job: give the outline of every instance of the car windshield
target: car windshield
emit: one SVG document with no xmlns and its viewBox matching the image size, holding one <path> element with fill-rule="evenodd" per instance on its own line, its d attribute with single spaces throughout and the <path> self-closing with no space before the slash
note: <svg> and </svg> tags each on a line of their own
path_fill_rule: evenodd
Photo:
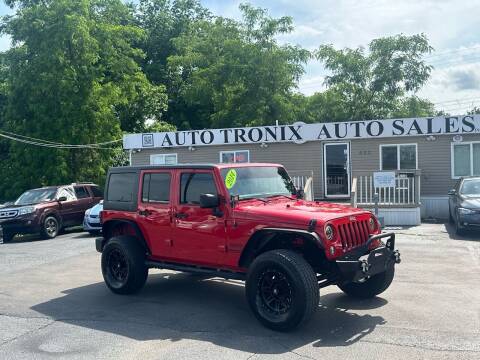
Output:
<svg viewBox="0 0 480 360">
<path fill-rule="evenodd" d="M 478 179 L 465 179 L 463 182 L 460 193 L 462 195 L 469 196 L 480 197 L 480 178 Z"/>
<path fill-rule="evenodd" d="M 36 204 L 42 202 L 54 200 L 56 193 L 56 189 L 36 189 L 34 190 L 30 190 L 25 192 L 15 201 L 15 205 L 23 205 Z"/>
<path fill-rule="evenodd" d="M 289 196 L 295 193 L 295 186 L 284 168 L 280 167 L 239 167 L 237 168 L 225 168 L 221 170 L 221 175 L 230 195 L 238 195 L 240 199 L 257 198 L 265 198 L 278 195 Z"/>
</svg>

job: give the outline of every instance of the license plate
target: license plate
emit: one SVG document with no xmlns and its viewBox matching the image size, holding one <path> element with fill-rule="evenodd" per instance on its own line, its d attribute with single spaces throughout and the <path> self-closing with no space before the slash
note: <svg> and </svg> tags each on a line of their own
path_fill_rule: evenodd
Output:
<svg viewBox="0 0 480 360">
<path fill-rule="evenodd" d="M 387 262 L 389 261 L 388 253 L 385 248 L 380 248 L 373 250 L 368 256 L 367 261 L 370 266 L 369 273 L 370 276 L 374 275 L 381 272 L 385 271 Z"/>
</svg>

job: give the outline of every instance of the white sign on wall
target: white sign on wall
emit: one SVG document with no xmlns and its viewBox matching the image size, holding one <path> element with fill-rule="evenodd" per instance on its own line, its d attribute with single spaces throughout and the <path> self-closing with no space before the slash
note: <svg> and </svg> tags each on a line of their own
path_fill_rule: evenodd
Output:
<svg viewBox="0 0 480 360">
<path fill-rule="evenodd" d="M 220 145 L 263 143 L 274 143 L 291 142 L 301 144 L 310 141 L 339 140 L 371 138 L 418 136 L 423 135 L 446 135 L 469 134 L 480 134 L 480 115 L 464 115 L 462 116 L 445 116 L 425 118 L 416 118 L 377 120 L 330 123 L 317 123 L 313 124 L 297 123 L 290 125 L 266 126 L 219 129 L 193 130 L 184 131 L 140 134 L 129 134 L 124 136 L 123 145 L 125 149 L 157 148 L 172 147 Z"/>
<path fill-rule="evenodd" d="M 373 179 L 374 187 L 377 188 L 388 188 L 393 187 L 393 189 L 396 185 L 395 180 L 395 172 L 385 171 L 381 172 L 374 172 L 373 175 Z"/>
</svg>

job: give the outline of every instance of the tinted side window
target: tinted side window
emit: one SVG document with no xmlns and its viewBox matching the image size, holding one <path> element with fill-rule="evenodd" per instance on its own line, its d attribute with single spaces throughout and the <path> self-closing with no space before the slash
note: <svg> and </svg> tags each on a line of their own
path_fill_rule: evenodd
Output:
<svg viewBox="0 0 480 360">
<path fill-rule="evenodd" d="M 107 197 L 107 201 L 128 202 L 132 202 L 134 199 L 134 192 L 136 184 L 136 173 L 119 173 L 117 174 L 111 174 L 109 178 L 109 183 Z"/>
<path fill-rule="evenodd" d="M 91 186 L 90 189 L 94 197 L 103 197 L 103 193 L 101 189 L 99 187 L 95 186 Z"/>
<path fill-rule="evenodd" d="M 90 195 L 86 189 L 82 186 L 76 186 L 78 187 L 74 187 L 75 194 L 78 199 L 81 199 L 90 197 Z"/>
<path fill-rule="evenodd" d="M 181 176 L 181 186 L 180 203 L 199 204 L 200 195 L 208 193 L 213 194 L 217 194 L 217 191 L 212 173 L 183 173 Z"/>
<path fill-rule="evenodd" d="M 168 203 L 170 199 L 170 189 L 171 175 L 167 173 L 154 173 L 150 174 L 145 174 L 143 179 L 142 196 L 142 202 Z"/>
</svg>

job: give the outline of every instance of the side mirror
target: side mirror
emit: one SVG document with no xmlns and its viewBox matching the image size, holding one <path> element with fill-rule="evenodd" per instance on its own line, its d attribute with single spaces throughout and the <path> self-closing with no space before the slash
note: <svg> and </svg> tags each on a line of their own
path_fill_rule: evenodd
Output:
<svg viewBox="0 0 480 360">
<path fill-rule="evenodd" d="M 450 189 L 452 190 L 448 191 L 448 195 L 455 195 L 456 194 L 456 190 L 454 189 Z"/>
<path fill-rule="evenodd" d="M 214 194 L 201 194 L 200 197 L 200 208 L 215 208 L 219 206 L 219 199 L 218 195 Z"/>
<path fill-rule="evenodd" d="M 58 198 L 58 201 L 61 202 L 67 201 L 67 197 L 66 196 L 62 196 Z"/>
<path fill-rule="evenodd" d="M 297 199 L 303 199 L 305 194 L 304 195 L 304 190 L 302 189 L 296 189 L 296 193 L 295 194 Z"/>
</svg>

